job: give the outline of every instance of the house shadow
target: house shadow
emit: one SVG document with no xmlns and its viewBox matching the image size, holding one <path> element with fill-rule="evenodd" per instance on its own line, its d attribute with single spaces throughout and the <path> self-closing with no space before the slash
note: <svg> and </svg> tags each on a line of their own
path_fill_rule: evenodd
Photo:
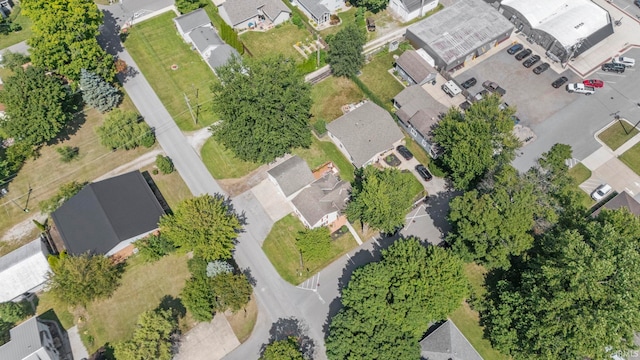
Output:
<svg viewBox="0 0 640 360">
<path fill-rule="evenodd" d="M 305 359 L 314 359 L 315 343 L 308 335 L 308 325 L 293 316 L 289 318 L 280 318 L 274 323 L 269 331 L 270 336 L 268 341 L 266 344 L 262 344 L 260 352 L 261 356 L 263 354 L 267 346 L 275 341 L 280 341 L 292 337 L 296 338 L 299 347 L 304 356 Z"/>
</svg>

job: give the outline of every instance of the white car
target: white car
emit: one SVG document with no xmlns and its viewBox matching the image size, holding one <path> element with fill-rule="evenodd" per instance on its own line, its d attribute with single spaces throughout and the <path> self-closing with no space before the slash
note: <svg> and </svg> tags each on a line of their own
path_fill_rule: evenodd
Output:
<svg viewBox="0 0 640 360">
<path fill-rule="evenodd" d="M 605 197 L 612 191 L 612 187 L 610 185 L 606 184 L 601 184 L 603 185 L 598 186 L 595 190 L 591 195 L 592 199 L 596 201 L 600 201 L 601 200 Z"/>
<path fill-rule="evenodd" d="M 578 93 L 588 95 L 586 96 L 591 95 L 595 93 L 595 88 L 590 86 L 586 86 L 582 83 L 571 83 L 566 85 L 566 88 L 567 92 L 572 93 Z"/>
<path fill-rule="evenodd" d="M 635 66 L 635 59 L 628 57 L 614 57 L 612 60 L 613 63 L 621 64 L 625 66 L 626 67 L 631 67 Z"/>
</svg>

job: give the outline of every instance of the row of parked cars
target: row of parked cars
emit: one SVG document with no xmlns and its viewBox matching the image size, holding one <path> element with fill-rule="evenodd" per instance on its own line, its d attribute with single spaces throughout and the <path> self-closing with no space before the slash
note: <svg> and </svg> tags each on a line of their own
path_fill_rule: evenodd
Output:
<svg viewBox="0 0 640 360">
<path fill-rule="evenodd" d="M 433 177 L 427 168 L 423 164 L 419 164 L 414 167 L 416 171 L 424 181 L 431 181 Z M 403 145 L 400 145 L 396 147 L 397 152 L 407 161 L 412 159 L 413 155 L 407 147 Z"/>
<path fill-rule="evenodd" d="M 515 55 L 515 60 L 521 61 L 526 58 L 527 58 L 523 63 L 523 67 L 529 68 L 538 63 L 541 59 L 539 55 L 529 56 L 533 53 L 531 49 L 524 49 L 524 45 L 517 43 L 510 47 L 507 51 L 510 55 Z M 545 62 L 534 68 L 533 72 L 536 74 L 540 74 L 549 69 L 551 64 Z"/>
</svg>

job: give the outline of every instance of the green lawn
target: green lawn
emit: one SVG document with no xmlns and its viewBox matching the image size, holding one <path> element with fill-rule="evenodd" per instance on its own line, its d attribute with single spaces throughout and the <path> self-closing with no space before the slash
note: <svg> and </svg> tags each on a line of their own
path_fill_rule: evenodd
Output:
<svg viewBox="0 0 640 360">
<path fill-rule="evenodd" d="M 405 138 L 405 145 L 412 153 L 417 160 L 422 164 L 426 166 L 431 162 L 431 158 L 422 147 L 409 136 L 407 135 Z"/>
<path fill-rule="evenodd" d="M 406 177 L 407 178 L 410 184 L 409 188 L 405 190 L 410 194 L 414 195 L 414 200 L 422 193 L 426 192 L 422 183 L 418 180 L 414 174 L 409 171 L 405 170 L 402 172 L 402 176 Z M 409 210 L 408 208 L 407 211 Z"/>
<path fill-rule="evenodd" d="M 201 152 L 201 156 L 207 168 L 214 178 L 219 179 L 239 178 L 258 168 L 260 164 L 253 163 L 240 160 L 233 154 L 231 150 L 226 149 L 220 144 L 212 138 L 209 138 L 202 147 Z"/>
<path fill-rule="evenodd" d="M 292 46 L 299 42 L 312 41 L 316 39 L 304 28 L 300 29 L 296 26 L 290 23 L 286 23 L 278 27 L 265 32 L 251 31 L 246 32 L 239 36 L 254 57 L 263 57 L 271 55 L 281 54 L 295 59 L 300 62 L 304 61 L 304 57 Z"/>
<path fill-rule="evenodd" d="M 637 174 L 640 175 L 640 143 L 638 143 L 621 155 L 619 159 L 624 163 Z"/>
<path fill-rule="evenodd" d="M 571 177 L 575 180 L 577 186 L 578 185 L 582 183 L 591 177 L 591 171 L 585 166 L 581 163 L 577 163 L 573 168 L 569 169 L 568 174 Z"/>
<path fill-rule="evenodd" d="M 321 141 L 314 137 L 312 139 L 312 144 L 308 149 L 298 148 L 293 150 L 292 153 L 299 156 L 304 159 L 312 170 L 317 168 L 329 161 L 332 161 L 338 168 L 340 172 L 340 177 L 346 181 L 352 182 L 354 178 L 354 166 L 350 163 L 333 143 L 329 141 Z"/>
<path fill-rule="evenodd" d="M 621 146 L 639 132 L 637 128 L 625 121 L 622 120 L 615 123 L 598 135 L 598 138 L 614 151 Z"/>
<path fill-rule="evenodd" d="M 160 99 L 180 128 L 186 131 L 198 129 L 211 124 L 218 119 L 211 107 L 211 100 L 212 96 L 211 87 L 217 80 L 216 76 L 196 51 L 190 48 L 177 33 L 172 20 L 176 15 L 172 12 L 168 12 L 141 23 L 132 28 L 125 42 L 125 46 L 128 50 Z M 185 99 L 185 93 L 190 100 L 191 105 L 195 113 L 196 105 L 200 104 L 197 125 L 193 120 Z M 173 64 L 178 66 L 177 70 L 170 69 Z"/>
<path fill-rule="evenodd" d="M 178 172 L 176 171 L 170 174 L 165 174 L 159 173 L 154 175 L 152 171 L 156 166 L 151 165 L 139 170 L 142 171 L 148 171 L 154 182 L 171 209 L 174 209 L 180 202 L 193 196 L 191 192 Z"/>
<path fill-rule="evenodd" d="M 356 7 L 353 7 L 349 10 L 338 14 L 341 20 L 341 24 L 336 26 L 331 27 L 320 31 L 321 37 L 326 37 L 327 35 L 334 34 L 341 30 L 341 29 L 349 24 L 355 23 L 355 19 Z"/>
<path fill-rule="evenodd" d="M 285 280 L 295 285 L 299 284 L 310 276 L 328 265 L 336 259 L 357 246 L 356 241 L 350 233 L 345 234 L 336 240 L 332 240 L 332 247 L 331 251 L 326 258 L 312 262 L 306 262 L 303 269 L 300 262 L 300 253 L 295 244 L 295 237 L 298 232 L 306 229 L 303 225 L 294 215 L 290 214 L 275 223 L 269 234 L 265 240 L 262 247 L 265 253 L 280 275 Z"/>
<path fill-rule="evenodd" d="M 26 40 L 30 38 L 32 34 L 31 26 L 32 24 L 30 20 L 25 16 L 21 13 L 21 9 L 19 5 L 15 5 L 9 17 L 12 21 L 21 25 L 22 30 L 15 32 L 10 33 L 6 35 L 0 35 L 0 50 L 10 46 L 21 42 Z"/>
<path fill-rule="evenodd" d="M 385 50 L 375 55 L 371 61 L 365 65 L 359 78 L 385 105 L 390 111 L 392 108 L 392 99 L 405 88 L 387 71 L 393 67 L 394 60 L 393 55 L 397 52 L 390 53 Z"/>
<path fill-rule="evenodd" d="M 312 123 L 317 120 L 321 119 L 328 123 L 343 115 L 341 107 L 346 104 L 358 102 L 364 98 L 362 91 L 348 78 L 332 76 L 316 84 L 312 87 L 311 94 L 313 102 L 311 109 L 312 117 Z"/>
</svg>

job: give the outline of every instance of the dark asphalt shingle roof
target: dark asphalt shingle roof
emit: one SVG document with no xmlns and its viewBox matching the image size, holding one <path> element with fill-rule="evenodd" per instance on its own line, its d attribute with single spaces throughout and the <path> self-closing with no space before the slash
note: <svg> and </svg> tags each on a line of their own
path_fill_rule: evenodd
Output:
<svg viewBox="0 0 640 360">
<path fill-rule="evenodd" d="M 283 192 L 287 197 L 313 182 L 315 179 L 305 160 L 297 156 L 294 156 L 267 171 L 276 181 Z"/>
<path fill-rule="evenodd" d="M 429 360 L 484 360 L 451 320 L 448 320 L 428 335 L 420 342 L 422 358 Z"/>
<path fill-rule="evenodd" d="M 634 198 L 625 191 L 623 191 L 607 202 L 601 207 L 592 214 L 595 218 L 602 210 L 602 208 L 606 208 L 610 210 L 616 210 L 624 207 L 628 209 L 631 213 L 637 215 L 635 216 L 640 216 L 640 203 Z"/>
<path fill-rule="evenodd" d="M 158 228 L 159 218 L 165 213 L 149 186 L 138 170 L 98 182 L 89 184 L 73 197 L 66 202 L 51 215 L 67 249 L 68 253 L 76 255 L 88 252 L 99 254 L 106 254 L 121 242 Z"/>
<path fill-rule="evenodd" d="M 181 28 L 184 33 L 188 33 L 193 30 L 199 27 L 207 25 L 211 22 L 209 17 L 204 9 L 201 8 L 186 14 L 174 18 L 175 23 Z"/>
</svg>

